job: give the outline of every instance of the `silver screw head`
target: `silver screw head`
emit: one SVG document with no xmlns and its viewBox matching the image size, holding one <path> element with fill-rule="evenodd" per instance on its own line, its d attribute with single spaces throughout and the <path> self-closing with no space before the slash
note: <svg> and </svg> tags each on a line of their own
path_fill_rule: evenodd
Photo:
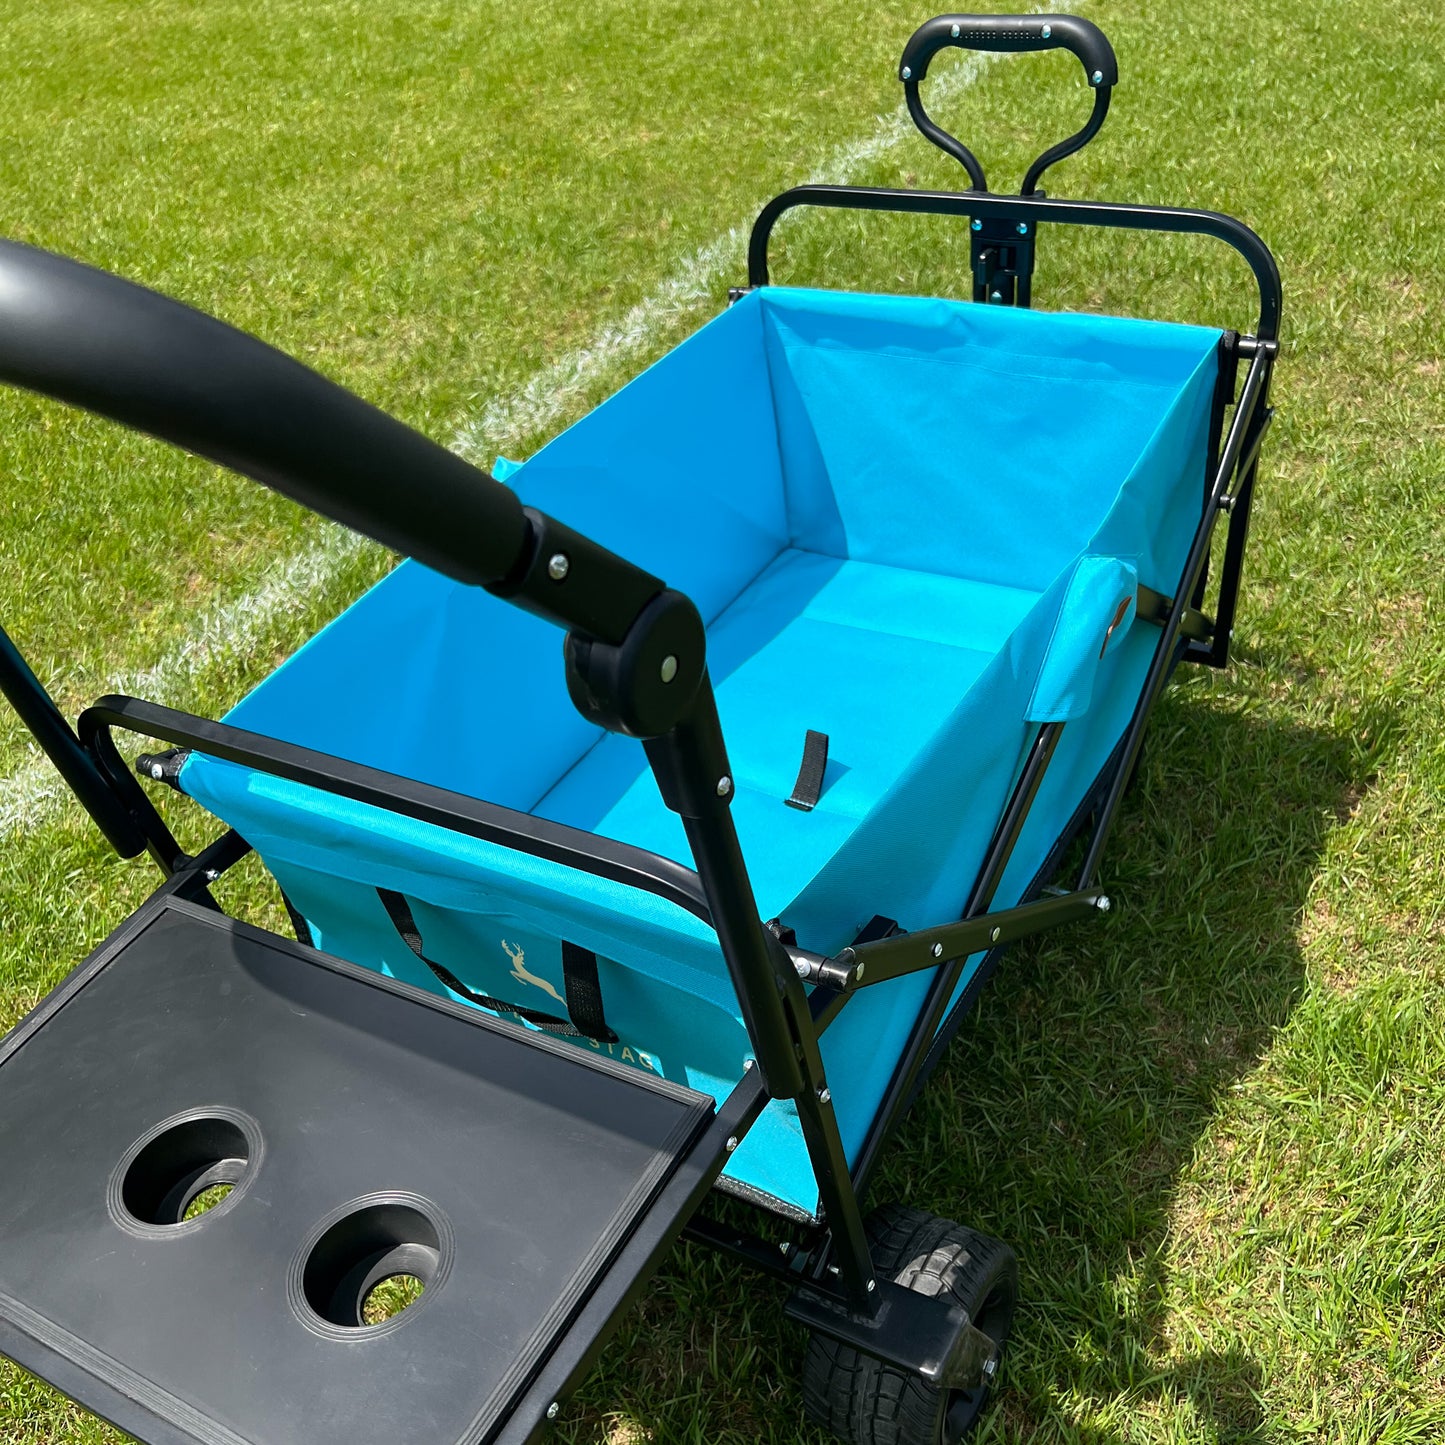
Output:
<svg viewBox="0 0 1445 1445">
<path fill-rule="evenodd" d="M 554 1401 L 548 1406 L 546 1413 L 546 1418 L 550 1420 L 555 1419 L 559 1412 L 559 1406 L 558 1402 Z"/>
<path fill-rule="evenodd" d="M 152 764 L 150 768 L 150 776 L 155 780 L 162 780 L 164 776 L 164 770 L 162 765 L 158 762 Z"/>
<path fill-rule="evenodd" d="M 1091 83 L 1096 86 L 1101 84 L 1103 80 L 1103 75 L 1101 71 L 1096 70 L 1091 77 Z"/>
<path fill-rule="evenodd" d="M 873 1293 L 876 1289 L 876 1280 L 870 1279 L 867 1283 L 866 1289 L 869 1294 Z"/>
<path fill-rule="evenodd" d="M 1028 224 L 1024 222 L 1019 222 L 1016 227 L 1017 234 L 1024 236 L 1028 234 Z"/>
<path fill-rule="evenodd" d="M 971 229 L 976 232 L 981 231 L 982 227 L 982 221 L 979 219 L 974 219 L 971 223 Z"/>
<path fill-rule="evenodd" d="M 903 66 L 901 72 L 902 79 L 906 81 L 911 79 L 912 73 L 911 68 L 907 66 Z"/>
<path fill-rule="evenodd" d="M 856 966 L 854 973 L 855 982 L 860 983 L 863 981 L 865 975 L 866 963 L 861 960 Z"/>
<path fill-rule="evenodd" d="M 1111 907 L 1111 899 L 1106 895 L 1101 895 L 1096 902 L 1096 906 L 1100 912 L 1108 912 Z"/>
<path fill-rule="evenodd" d="M 955 23 L 951 27 L 950 35 L 954 38 L 958 38 L 961 32 L 959 25 Z"/>
<path fill-rule="evenodd" d="M 831 1101 L 831 1090 L 825 1085 L 818 1090 L 817 1096 L 820 1103 L 826 1104 Z"/>
<path fill-rule="evenodd" d="M 719 797 L 725 797 L 729 796 L 733 788 L 733 782 L 729 775 L 725 775 L 719 779 L 716 788 L 716 792 Z"/>
<path fill-rule="evenodd" d="M 994 943 L 997 943 L 1001 935 L 1001 930 L 997 925 L 991 930 L 990 941 Z"/>
<path fill-rule="evenodd" d="M 676 677 L 678 670 L 678 662 L 675 655 L 667 655 L 662 661 L 660 669 L 661 680 L 664 684 L 671 683 Z"/>
<path fill-rule="evenodd" d="M 570 559 L 563 553 L 557 553 L 550 558 L 548 564 L 548 574 L 553 581 L 561 581 L 566 578 L 570 570 Z"/>
<path fill-rule="evenodd" d="M 994 291 L 990 293 L 990 302 L 998 303 L 1002 301 L 1002 293 L 999 291 Z"/>
<path fill-rule="evenodd" d="M 1042 28 L 1041 33 L 1042 38 L 1046 39 L 1050 38 L 1052 33 L 1050 25 L 1045 24 Z"/>
<path fill-rule="evenodd" d="M 932 955 L 936 958 L 941 957 L 943 950 L 942 944 L 939 942 L 935 942 L 931 948 Z"/>
<path fill-rule="evenodd" d="M 800 978 L 806 979 L 809 975 L 810 970 L 809 965 L 804 959 L 796 959 L 794 965 L 795 971 Z"/>
<path fill-rule="evenodd" d="M 726 1150 L 730 1153 L 737 1149 L 739 1142 L 737 1136 L 729 1136 L 726 1142 Z"/>
</svg>

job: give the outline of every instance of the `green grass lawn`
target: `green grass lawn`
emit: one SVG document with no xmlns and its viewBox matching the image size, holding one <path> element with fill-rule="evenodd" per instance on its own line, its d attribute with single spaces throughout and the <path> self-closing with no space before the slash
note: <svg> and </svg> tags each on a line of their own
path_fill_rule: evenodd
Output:
<svg viewBox="0 0 1445 1445">
<path fill-rule="evenodd" d="M 1091 0 L 1085 9 L 1115 40 L 1123 78 L 1102 137 L 1050 176 L 1052 194 L 1215 206 L 1246 218 L 1276 250 L 1286 282 L 1285 349 L 1231 672 L 1183 677 L 1162 704 L 1104 874 L 1115 905 L 1106 922 L 1015 951 L 888 1156 L 874 1195 L 907 1200 L 1009 1239 L 1021 1255 L 1024 1301 L 985 1441 L 1389 1445 L 1445 1439 L 1445 571 L 1445 17 L 1436 0 L 1255 1 Z M 891 0 L 864 7 L 753 0 L 458 5 L 452 0 L 0 3 L 6 144 L 0 148 L 0 230 L 111 267 L 254 330 L 443 440 L 524 453 L 717 308 L 742 264 L 707 270 L 698 297 L 667 282 L 776 189 L 848 160 L 848 144 L 889 133 L 897 51 L 925 11 Z M 117 429 L 10 392 L 0 395 L 0 618 L 72 711 L 119 679 L 150 674 L 179 705 L 219 711 L 387 565 L 265 491 Z M 783 1321 L 779 1292 L 709 1255 L 680 1247 L 558 1425 L 575 1442 L 810 1442 L 799 1407 L 800 1336 Z M 73 807 L 0 839 L 0 1030 L 16 1020 L 150 889 L 146 867 L 116 862 Z M 1251 290 L 1244 267 L 1212 243 L 1046 234 L 1034 290 L 1038 302 L 1248 326 Z M 777 279 L 956 293 L 967 287 L 967 238 L 943 222 L 832 217 L 787 221 L 779 232 Z M 1054 55 L 998 62 L 947 107 L 1001 186 L 1084 113 L 1076 62 Z M 660 324 L 581 375 L 550 413 L 489 439 L 476 418 L 661 294 Z M 0 1362 L 0 1442 L 88 1445 L 119 1438 L 29 1377 Z M 854 159 L 853 180 L 954 185 L 958 171 L 917 138 Z M 0 778 L 31 757 L 13 717 L 0 715 Z M 296 556 L 319 558 L 302 593 L 282 585 Z"/>
</svg>

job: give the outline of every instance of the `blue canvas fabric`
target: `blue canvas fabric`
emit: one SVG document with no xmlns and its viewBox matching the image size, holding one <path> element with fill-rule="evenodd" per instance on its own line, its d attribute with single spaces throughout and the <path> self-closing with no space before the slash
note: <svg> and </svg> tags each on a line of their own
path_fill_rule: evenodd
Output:
<svg viewBox="0 0 1445 1445">
<path fill-rule="evenodd" d="M 691 594 L 708 625 L 709 661 L 736 783 L 733 813 L 763 917 L 782 917 L 806 947 L 831 953 L 878 913 L 914 929 L 957 917 L 1001 808 L 1041 721 L 1068 723 L 996 902 L 1015 902 L 1128 723 L 1158 631 L 1124 605 L 1140 583 L 1171 594 L 1200 513 L 1219 332 L 1150 322 L 1028 312 L 936 300 L 768 288 L 745 297 L 509 475 L 520 496 Z M 319 946 L 440 993 L 441 987 L 395 934 L 374 890 L 406 894 L 429 953 L 477 992 L 557 1012 L 562 938 L 596 951 L 607 1016 L 621 1042 L 593 1046 L 721 1097 L 743 1073 L 749 1045 L 715 937 L 696 917 L 651 895 L 212 759 L 192 756 L 181 784 L 253 843 L 307 919 Z M 493 598 L 406 562 L 291 658 L 227 716 L 237 725 L 619 839 L 691 864 L 681 827 L 662 804 L 638 744 L 585 724 L 566 697 L 557 631 Z M 822 1040 L 841 1131 L 850 1154 L 860 1146 L 929 984 L 923 974 L 860 991 Z M 734 1156 L 728 1175 L 793 1210 L 814 1214 L 818 1196 L 792 1109 L 773 1104 Z M 810 814 L 785 807 L 808 728 L 830 735 L 829 763 L 818 805 Z"/>
</svg>

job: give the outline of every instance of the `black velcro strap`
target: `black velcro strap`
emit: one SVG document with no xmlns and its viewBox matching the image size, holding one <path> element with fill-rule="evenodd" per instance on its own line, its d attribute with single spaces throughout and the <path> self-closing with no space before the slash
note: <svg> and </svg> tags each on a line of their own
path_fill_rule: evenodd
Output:
<svg viewBox="0 0 1445 1445">
<path fill-rule="evenodd" d="M 605 1024 L 595 954 L 563 942 L 565 986 L 571 1020 L 494 998 L 471 989 L 442 965 L 426 956 L 422 938 L 407 900 L 397 891 L 377 888 L 377 894 L 399 936 L 411 951 L 447 989 L 470 1002 L 495 1012 L 510 1014 L 541 1029 L 566 1037 L 587 1037 L 602 1042 L 615 1042 L 617 1037 Z M 582 957 L 583 961 L 574 965 L 581 977 L 577 988 L 578 1004 L 574 1006 L 573 967 L 568 966 L 569 951 Z"/>
<path fill-rule="evenodd" d="M 565 991 L 568 1013 L 573 1024 L 584 1035 L 600 1042 L 614 1043 L 619 1037 L 606 1024 L 595 953 L 563 939 L 561 944 Z"/>
<path fill-rule="evenodd" d="M 785 800 L 788 806 L 804 811 L 811 811 L 819 801 L 828 757 L 829 739 L 827 734 L 809 729 L 806 733 L 803 755 L 798 775 L 791 796 Z"/>
</svg>

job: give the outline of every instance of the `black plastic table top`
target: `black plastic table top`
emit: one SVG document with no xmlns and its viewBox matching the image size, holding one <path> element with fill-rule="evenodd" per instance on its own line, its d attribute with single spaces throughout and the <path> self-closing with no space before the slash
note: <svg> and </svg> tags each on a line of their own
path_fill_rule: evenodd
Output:
<svg viewBox="0 0 1445 1445">
<path fill-rule="evenodd" d="M 0 1350 L 153 1445 L 452 1445 L 485 1440 L 499 1426 L 597 1279 L 712 1115 L 712 1100 L 418 993 L 192 905 L 170 900 L 106 944 L 0 1046 Z M 412 1261 L 431 1281 L 419 1300 L 383 1326 L 325 1319 L 327 1291 L 370 1248 L 367 1219 L 401 1250 L 383 1268 Z M 240 1177 L 226 1203 L 186 1224 L 147 1222 L 161 1187 L 197 1128 L 216 1132 Z M 148 1151 L 137 1148 L 177 1115 L 210 1121 L 171 1130 Z"/>
</svg>

